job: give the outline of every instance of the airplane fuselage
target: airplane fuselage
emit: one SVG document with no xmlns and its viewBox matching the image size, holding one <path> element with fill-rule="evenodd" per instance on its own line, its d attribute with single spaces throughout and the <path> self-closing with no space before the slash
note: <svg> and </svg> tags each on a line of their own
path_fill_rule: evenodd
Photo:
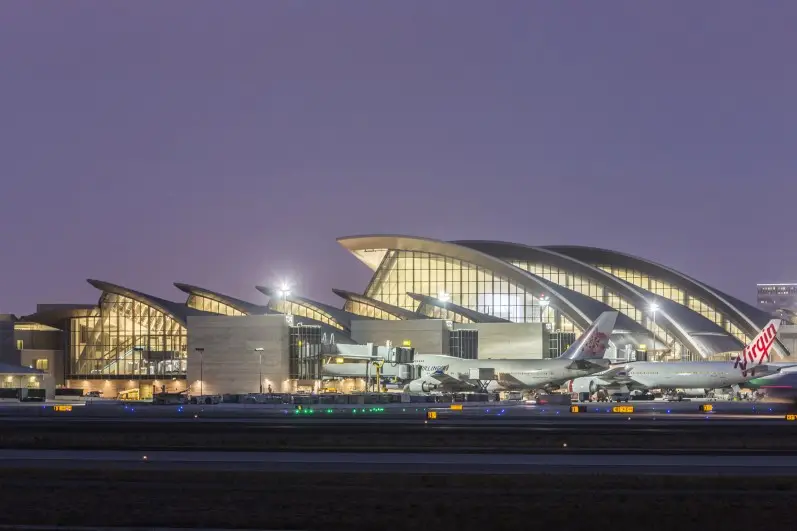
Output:
<svg viewBox="0 0 797 531">
<path fill-rule="evenodd" d="M 616 375 L 602 383 L 608 387 L 612 384 L 625 385 L 630 389 L 660 389 L 693 388 L 712 389 L 723 388 L 741 384 L 756 377 L 756 369 L 751 367 L 745 376 L 739 369 L 734 367 L 734 362 L 718 362 L 632 362 L 625 365 L 626 370 L 624 375 Z M 757 373 L 760 377 L 771 373 L 771 368 L 761 367 Z M 600 372 L 592 377 L 597 381 L 602 381 Z"/>
<path fill-rule="evenodd" d="M 443 355 L 418 355 L 412 364 L 421 368 L 421 378 L 434 378 L 435 373 L 442 374 L 464 382 L 470 379 L 470 369 L 493 369 L 498 386 L 505 389 L 532 389 L 544 387 L 553 384 L 558 385 L 568 380 L 592 374 L 608 367 L 608 360 L 592 360 L 588 363 L 583 363 L 583 368 L 573 368 L 577 363 L 572 360 L 562 359 L 528 360 L 487 359 L 469 360 Z"/>
</svg>

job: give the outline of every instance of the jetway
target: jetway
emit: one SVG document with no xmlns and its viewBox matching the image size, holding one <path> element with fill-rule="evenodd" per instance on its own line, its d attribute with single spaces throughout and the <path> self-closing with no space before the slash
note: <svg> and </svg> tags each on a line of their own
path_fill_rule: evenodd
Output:
<svg viewBox="0 0 797 531">
<path fill-rule="evenodd" d="M 322 367 L 322 377 L 345 378 L 365 378 L 373 374 L 373 368 L 368 366 L 372 364 L 365 362 L 347 362 L 337 363 L 334 359 L 331 363 L 325 363 Z M 385 377 L 394 377 L 402 380 L 407 379 L 411 379 L 413 375 L 413 367 L 406 364 L 393 364 L 385 363 L 381 368 L 381 375 Z"/>
<path fill-rule="evenodd" d="M 387 378 L 397 381 L 409 380 L 414 378 L 415 368 L 411 365 L 414 359 L 415 351 L 412 347 L 393 347 L 389 342 L 384 346 L 380 346 L 369 343 L 362 345 L 340 344 L 337 349 L 337 353 L 326 357 L 321 369 L 321 378 L 361 378 L 365 380 L 366 389 L 372 385 L 382 390 L 382 379 Z"/>
</svg>

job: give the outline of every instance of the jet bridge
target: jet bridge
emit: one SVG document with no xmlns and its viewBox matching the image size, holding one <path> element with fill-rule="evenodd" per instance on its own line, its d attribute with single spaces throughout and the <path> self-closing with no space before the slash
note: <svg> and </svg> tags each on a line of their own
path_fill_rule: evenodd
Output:
<svg viewBox="0 0 797 531">
<path fill-rule="evenodd" d="M 414 377 L 411 364 L 414 360 L 415 350 L 409 347 L 392 347 L 389 343 L 384 346 L 379 346 L 369 343 L 365 345 L 338 345 L 336 354 L 327 356 L 322 366 L 322 377 L 343 378 L 364 378 L 369 386 L 373 375 L 375 382 L 381 385 L 381 378 L 387 376 L 401 380 L 408 380 Z"/>
</svg>

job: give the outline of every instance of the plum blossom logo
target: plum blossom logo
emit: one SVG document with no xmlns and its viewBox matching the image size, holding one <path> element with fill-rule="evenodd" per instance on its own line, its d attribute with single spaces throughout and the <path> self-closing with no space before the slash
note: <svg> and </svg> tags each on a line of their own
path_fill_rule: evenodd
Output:
<svg viewBox="0 0 797 531">
<path fill-rule="evenodd" d="M 597 354 L 605 350 L 605 349 L 608 344 L 608 338 L 607 334 L 597 331 L 591 335 L 583 347 L 585 351 L 591 354 Z"/>
</svg>

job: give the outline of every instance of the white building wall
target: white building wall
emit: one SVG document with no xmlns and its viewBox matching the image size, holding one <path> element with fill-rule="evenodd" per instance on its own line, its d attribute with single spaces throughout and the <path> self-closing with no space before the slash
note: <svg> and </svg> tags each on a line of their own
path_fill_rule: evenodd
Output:
<svg viewBox="0 0 797 531">
<path fill-rule="evenodd" d="M 64 384 L 64 354 L 62 350 L 36 349 L 23 349 L 20 353 L 20 365 L 36 369 L 36 360 L 44 359 L 48 359 L 48 369 L 44 372 L 53 378 L 56 384 Z"/>
<path fill-rule="evenodd" d="M 274 392 L 289 391 L 289 328 L 283 315 L 265 315 L 261 316 L 189 316 L 187 323 L 188 344 L 187 381 L 191 394 L 215 394 L 260 392 L 259 376 L 262 371 L 264 391 L 270 384 Z M 255 348 L 263 348 L 261 366 L 259 362 L 260 357 Z M 201 355 L 196 348 L 204 348 Z"/>
<path fill-rule="evenodd" d="M 539 359 L 543 358 L 544 349 L 548 349 L 548 334 L 543 323 L 472 323 L 462 324 L 458 323 L 454 325 L 456 329 L 473 329 L 478 330 L 479 346 L 478 359 Z"/>
<path fill-rule="evenodd" d="M 413 320 L 386 321 L 378 320 L 353 320 L 351 327 L 351 336 L 354 341 L 361 344 L 372 343 L 383 346 L 388 339 L 395 346 L 402 346 L 405 341 L 409 341 L 419 354 L 449 354 L 449 344 L 448 329 L 444 320 L 432 319 Z"/>
</svg>

